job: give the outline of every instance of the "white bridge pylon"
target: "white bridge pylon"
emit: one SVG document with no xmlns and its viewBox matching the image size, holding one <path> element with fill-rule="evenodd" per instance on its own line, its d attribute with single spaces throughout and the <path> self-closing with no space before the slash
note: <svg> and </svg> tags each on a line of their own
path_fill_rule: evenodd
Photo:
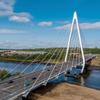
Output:
<svg viewBox="0 0 100 100">
<path fill-rule="evenodd" d="M 71 29 L 70 29 L 70 34 L 69 33 L 68 44 L 67 44 L 67 50 L 66 49 L 65 62 L 68 62 L 68 56 L 69 56 L 70 50 L 69 49 L 70 49 L 70 45 L 71 45 L 72 34 L 73 34 L 73 31 L 76 23 L 76 30 L 78 31 L 75 33 L 77 36 L 78 37 L 79 47 L 78 48 L 80 48 L 81 58 L 83 60 L 81 61 L 82 69 L 81 71 L 82 74 L 84 70 L 84 67 L 85 67 L 85 56 L 84 56 L 83 45 L 82 45 L 82 39 L 81 39 L 80 28 L 79 28 L 78 17 L 77 17 L 77 14 L 75 10 L 74 15 L 73 15 L 73 20 L 72 20 Z M 71 47 L 71 48 L 74 48 L 74 47 Z M 76 33 L 77 33 L 77 34 Z M 76 40 L 77 41 L 77 40 Z"/>
</svg>

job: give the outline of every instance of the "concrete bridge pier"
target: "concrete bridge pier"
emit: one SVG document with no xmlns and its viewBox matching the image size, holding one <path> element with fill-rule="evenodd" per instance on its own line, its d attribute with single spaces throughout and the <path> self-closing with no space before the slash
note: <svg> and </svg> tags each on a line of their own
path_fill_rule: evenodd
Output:
<svg viewBox="0 0 100 100">
<path fill-rule="evenodd" d="M 90 60 L 85 63 L 85 65 L 84 72 L 82 73 L 86 73 L 88 71 L 88 67 L 91 66 L 92 60 L 91 58 Z"/>
<path fill-rule="evenodd" d="M 86 68 L 85 66 L 83 74 L 86 74 L 88 71 L 88 67 L 91 66 L 86 64 Z"/>
<path fill-rule="evenodd" d="M 87 67 L 91 65 L 92 60 L 88 60 L 90 61 L 86 62 L 85 66 Z"/>
</svg>

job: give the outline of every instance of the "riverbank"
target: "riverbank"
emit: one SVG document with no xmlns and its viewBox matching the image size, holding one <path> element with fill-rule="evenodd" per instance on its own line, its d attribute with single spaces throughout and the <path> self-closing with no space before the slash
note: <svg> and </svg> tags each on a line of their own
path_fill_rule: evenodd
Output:
<svg viewBox="0 0 100 100">
<path fill-rule="evenodd" d="M 16 59 L 14 59 L 10 58 L 12 59 L 6 58 L 0 58 L 0 61 L 3 62 L 9 62 L 20 63 L 27 64 L 34 63 L 32 64 L 38 63 L 43 64 L 47 64 L 47 61 L 42 61 L 44 62 L 37 60 L 26 60 L 26 61 L 22 59 L 23 60 L 19 59 L 20 60 Z M 48 65 L 52 65 L 56 63 L 60 64 L 62 62 L 57 62 L 52 61 L 48 62 Z"/>
<path fill-rule="evenodd" d="M 92 66 L 96 66 L 100 67 L 100 54 L 96 54 L 96 58 L 92 60 L 91 65 Z"/>
<path fill-rule="evenodd" d="M 90 70 L 100 70 L 100 54 L 95 54 L 96 56 L 96 58 L 92 60 L 91 64 L 92 65 L 87 68 Z"/>
<path fill-rule="evenodd" d="M 59 84 L 50 84 L 45 87 L 46 86 L 41 87 L 30 93 L 30 94 L 27 99 L 28 100 L 74 100 L 72 99 L 77 100 L 100 100 L 100 91 L 84 87 L 79 86 L 66 83 L 61 83 Z"/>
</svg>

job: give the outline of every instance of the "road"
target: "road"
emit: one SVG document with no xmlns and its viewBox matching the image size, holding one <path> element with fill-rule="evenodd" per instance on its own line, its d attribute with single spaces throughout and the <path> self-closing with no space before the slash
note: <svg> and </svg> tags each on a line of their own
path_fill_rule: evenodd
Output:
<svg viewBox="0 0 100 100">
<path fill-rule="evenodd" d="M 53 65 L 49 65 L 51 66 L 47 68 L 43 71 L 40 71 L 24 75 L 18 76 L 16 78 L 12 77 L 14 78 L 10 78 L 6 80 L 3 81 L 5 82 L 0 83 L 0 100 L 13 100 L 19 96 L 25 93 L 28 93 L 32 86 L 33 88 L 31 89 L 34 89 L 41 85 L 45 84 L 47 80 L 50 80 L 56 77 L 58 77 L 58 75 L 63 73 L 67 70 L 66 69 L 68 65 L 69 69 L 72 64 L 70 61 L 68 63 L 64 63 L 63 66 L 61 65 L 63 64 L 56 65 L 58 66 Z M 94 56 L 91 55 L 91 56 L 86 55 L 85 58 L 86 62 L 93 58 Z M 74 61 L 73 66 L 76 66 L 77 65 L 76 61 Z M 11 80 L 13 80 L 13 82 L 11 83 L 8 82 Z M 27 85 L 25 87 L 25 83 L 26 81 Z M 62 68 L 60 67 L 62 66 Z"/>
</svg>

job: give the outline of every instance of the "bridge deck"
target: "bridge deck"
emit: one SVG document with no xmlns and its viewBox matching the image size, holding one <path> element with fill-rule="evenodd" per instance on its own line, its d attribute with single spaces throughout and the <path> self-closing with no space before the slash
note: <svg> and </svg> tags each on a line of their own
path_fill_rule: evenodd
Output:
<svg viewBox="0 0 100 100">
<path fill-rule="evenodd" d="M 64 73 L 66 69 L 66 66 L 70 67 L 71 63 L 70 62 L 68 63 L 63 65 L 62 69 L 61 70 L 61 65 L 57 65 L 53 71 L 53 72 L 50 77 L 50 74 L 51 72 L 54 66 L 54 65 L 51 66 L 46 69 L 45 70 L 41 75 L 38 79 L 38 77 L 41 71 L 40 71 L 26 75 L 23 75 L 14 79 L 13 78 L 11 79 L 15 82 L 11 83 L 8 83 L 11 78 L 6 80 L 2 83 L 0 83 L 0 100 L 12 100 L 17 97 L 25 93 L 25 91 L 26 93 L 28 89 L 32 87 L 32 84 L 34 84 L 33 90 L 34 89 L 39 86 L 43 84 L 47 79 L 49 80 L 53 78 L 58 77 L 59 71 L 61 71 L 60 74 Z M 86 63 L 88 60 L 89 62 L 89 60 L 94 58 L 94 56 L 90 55 L 92 56 L 87 56 L 89 55 L 85 56 Z M 25 88 L 24 83 L 26 79 L 29 83 L 30 82 L 28 86 L 26 86 Z M 75 61 L 73 65 L 74 66 L 76 66 L 77 65 Z M 35 76 L 36 80 L 34 79 L 33 81 L 32 77 L 33 79 Z"/>
</svg>

